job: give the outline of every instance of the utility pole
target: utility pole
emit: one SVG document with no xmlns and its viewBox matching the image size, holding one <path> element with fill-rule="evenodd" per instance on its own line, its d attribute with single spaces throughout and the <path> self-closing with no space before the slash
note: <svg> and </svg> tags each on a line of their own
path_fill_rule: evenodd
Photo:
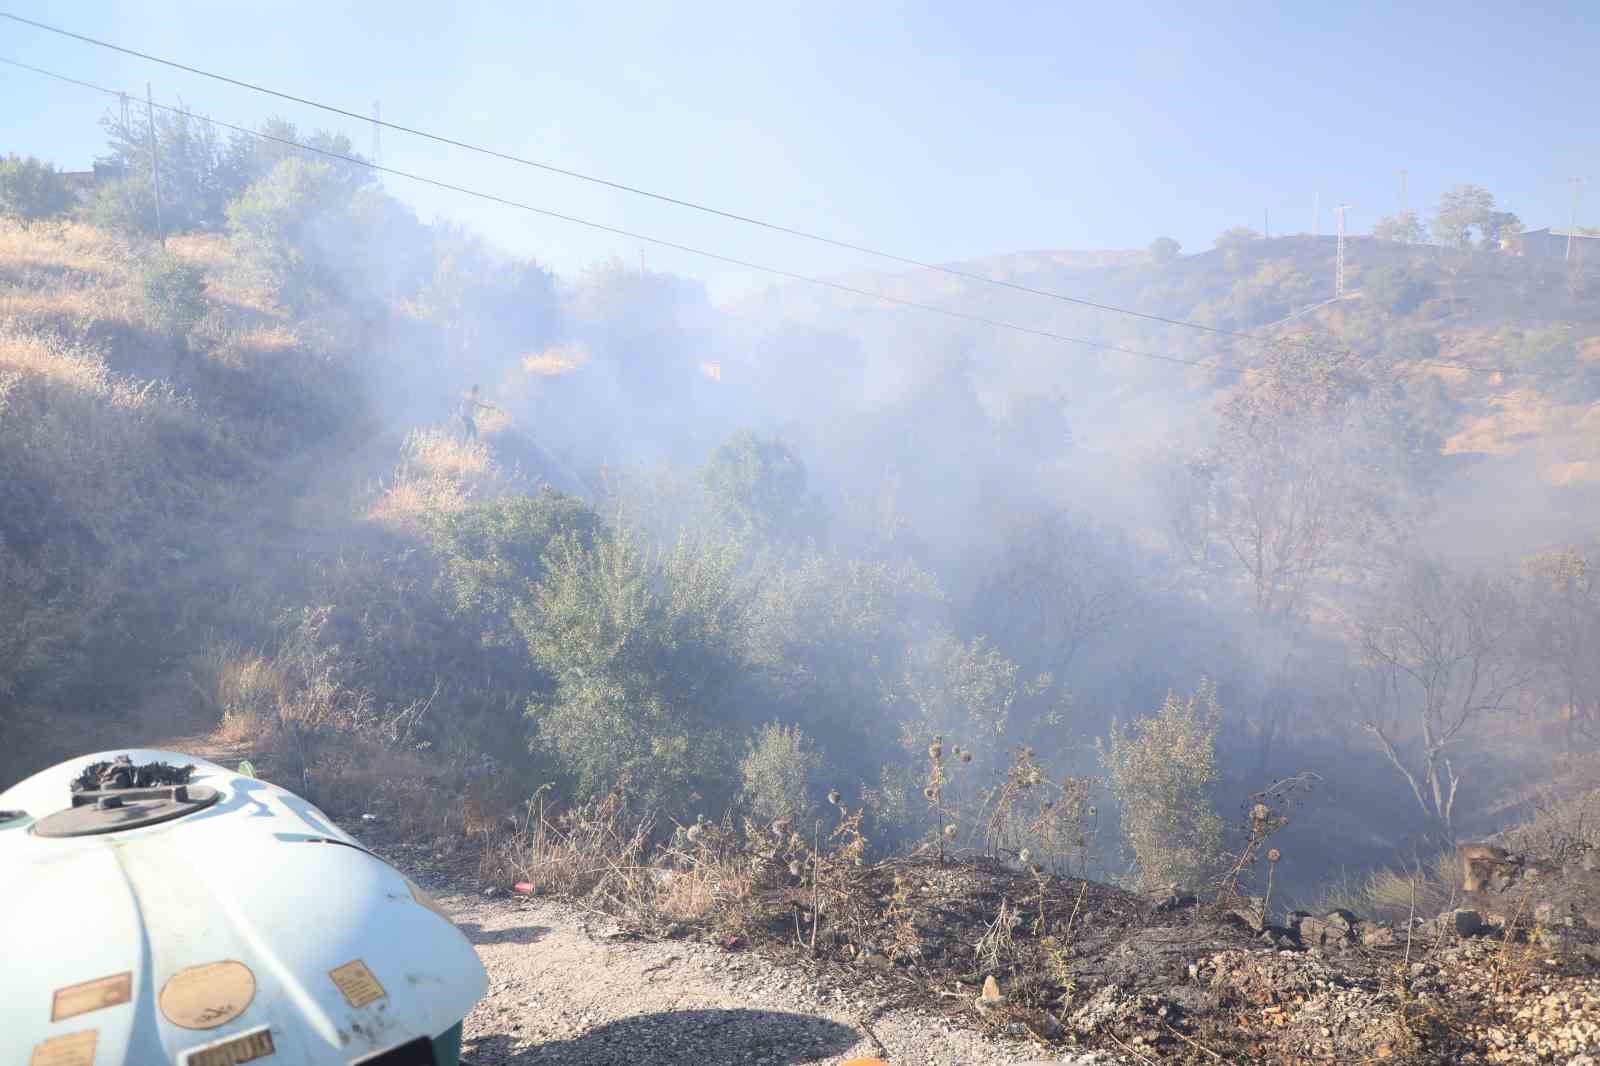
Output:
<svg viewBox="0 0 1600 1066">
<path fill-rule="evenodd" d="M 380 104 L 375 99 L 373 106 L 371 161 L 375 164 L 381 163 L 381 131 Z"/>
<path fill-rule="evenodd" d="M 1336 269 L 1336 298 L 1342 298 L 1345 292 L 1345 212 L 1352 205 L 1346 204 L 1341 204 L 1336 208 L 1337 224 Z"/>
<path fill-rule="evenodd" d="M 158 237 L 164 246 L 165 241 L 164 228 L 162 220 L 159 174 L 159 159 L 153 113 L 153 96 L 149 82 L 147 82 L 147 118 L 152 170 L 152 180 Z"/>
<path fill-rule="evenodd" d="M 1565 256 L 1566 261 L 1571 262 L 1574 236 L 1576 230 L 1576 222 L 1580 191 L 1583 180 L 1580 176 L 1570 179 L 1573 189 L 1573 197 L 1567 244 Z"/>
</svg>

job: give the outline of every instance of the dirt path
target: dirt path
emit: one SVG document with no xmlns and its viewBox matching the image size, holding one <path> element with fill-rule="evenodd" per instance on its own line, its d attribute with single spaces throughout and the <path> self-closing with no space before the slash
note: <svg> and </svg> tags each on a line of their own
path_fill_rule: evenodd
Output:
<svg viewBox="0 0 1600 1066">
<path fill-rule="evenodd" d="M 1034 1061 L 1110 1065 L 1116 1061 L 1103 1055 L 1061 1059 L 1032 1044 L 991 1040 L 919 1011 L 890 1011 L 874 1017 L 878 1004 L 822 990 L 804 975 L 748 954 L 697 942 L 644 943 L 614 939 L 610 922 L 554 901 L 503 895 L 491 898 L 441 890 L 435 895 L 477 947 L 489 973 L 490 991 L 466 1020 L 464 1057 L 475 1066 L 527 1066 L 537 1063 L 685 1066 L 791 1066 L 840 1063 L 875 1054 L 891 1062 L 935 1066 L 999 1066 Z"/>
</svg>

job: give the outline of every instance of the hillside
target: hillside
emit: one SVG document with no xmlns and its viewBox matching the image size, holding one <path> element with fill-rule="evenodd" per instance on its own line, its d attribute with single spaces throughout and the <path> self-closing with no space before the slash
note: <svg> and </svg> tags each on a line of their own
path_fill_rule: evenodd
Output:
<svg viewBox="0 0 1600 1066">
<path fill-rule="evenodd" d="M 453 774 L 488 820 L 548 781 L 560 803 L 584 803 L 627 779 L 667 818 L 815 813 L 829 788 L 869 810 L 878 848 L 914 847 L 948 816 L 964 845 L 1030 850 L 1132 885 L 1209 877 L 1250 829 L 1230 812 L 1282 780 L 1316 782 L 1315 798 L 1283 827 L 1286 890 L 1314 899 L 1338 870 L 1372 871 L 1430 856 L 1452 837 L 1498 831 L 1577 782 L 1595 737 L 1600 681 L 1579 652 L 1600 628 L 1594 582 L 1600 322 L 1593 277 L 1505 253 L 1351 239 L 1346 299 L 1329 302 L 1333 239 L 1239 237 L 1198 255 L 1039 251 L 957 265 L 1024 285 L 1257 336 L 1210 334 L 932 273 L 855 276 L 852 286 L 1167 358 L 1101 351 L 794 285 L 722 310 L 692 281 L 611 264 L 567 280 L 448 224 L 425 226 L 366 173 L 244 141 L 174 180 L 183 231 L 156 241 L 132 148 L 126 176 L 63 217 L 0 224 L 0 484 L 9 505 L 0 517 L 0 723 L 29 742 L 0 754 L 6 776 L 137 729 L 166 736 L 214 731 L 349 796 L 431 772 Z M 1041 821 L 995 826 L 991 803 L 1030 765 L 1062 798 Z M 924 798 L 934 737 L 963 748 L 950 801 Z M 1139 799 L 1155 779 L 1201 845 L 1181 847 Z M 1412 610 L 1450 623 L 1402 647 Z"/>
<path fill-rule="evenodd" d="M 1347 299 L 1332 303 L 1336 239 L 1301 236 L 1250 240 L 1157 265 L 1144 253 L 1033 252 L 947 264 L 958 271 L 1207 326 L 1353 352 L 1392 363 L 1409 400 L 1442 440 L 1442 454 L 1496 460 L 1524 459 L 1548 486 L 1586 486 L 1594 481 L 1594 401 L 1600 397 L 1600 305 L 1594 274 L 1572 277 L 1560 263 L 1489 251 L 1466 252 L 1354 237 L 1347 244 Z M 1109 399 L 1141 393 L 1199 399 L 1232 381 L 1130 356 L 968 327 L 909 324 L 910 312 L 883 312 L 868 299 L 791 286 L 748 301 L 741 312 L 848 333 L 864 352 L 900 352 L 907 336 L 959 337 L 970 341 L 968 373 L 976 386 L 1011 397 L 1063 393 L 1072 416 L 1114 433 L 1095 419 Z M 839 280 L 867 290 L 1110 344 L 1242 370 L 1262 361 L 1265 345 L 1124 317 L 943 275 L 915 273 L 846 276 Z M 1472 372 L 1429 363 L 1525 371 L 1534 376 Z"/>
<path fill-rule="evenodd" d="M 738 940 L 841 988 L 875 967 L 908 1007 L 995 975 L 1014 1000 L 958 1021 L 1004 1035 L 1184 1055 L 1315 1042 L 1330 1010 L 1362 1021 L 1328 1040 L 1331 1051 L 1439 1061 L 1488 1047 L 1487 1025 L 1539 1048 L 1537 1031 L 1502 1020 L 1501 980 L 1561 982 L 1561 996 L 1590 996 L 1589 938 L 1523 927 L 1500 898 L 1480 903 L 1494 936 L 1445 934 L 1459 896 L 1453 840 L 1496 834 L 1586 886 L 1600 677 L 1586 652 L 1600 635 L 1595 543 L 1600 317 L 1587 280 L 1499 254 L 1352 241 L 1352 293 L 1325 303 L 1329 240 L 1250 241 L 1160 264 L 1140 253 L 1035 253 L 962 265 L 1038 287 L 1285 340 L 1277 345 L 1236 342 L 944 277 L 880 276 L 851 283 L 1006 321 L 1208 364 L 1188 369 L 785 288 L 723 311 L 689 281 L 610 266 L 566 282 L 449 227 L 420 227 L 383 193 L 285 159 L 238 193 L 229 221 L 167 238 L 83 217 L 0 227 L 0 732 L 0 780 L 82 752 L 157 740 L 246 758 L 347 820 L 377 812 L 388 845 L 480 890 L 527 882 L 609 912 L 644 934 Z M 1349 938 L 1392 962 L 1428 920 L 1426 965 L 1395 986 L 1369 952 L 1305 955 L 1340 913 Z M 1207 973 L 1205 990 L 1132 980 L 1128 950 Z M 827 942 L 795 958 L 791 925 L 809 913 Z M 1322 992 L 1259 1003 L 1260 985 L 1298 981 Z M 298 221 L 309 181 L 318 225 Z M 1536 370 L 1525 377 L 1435 365 Z"/>
</svg>

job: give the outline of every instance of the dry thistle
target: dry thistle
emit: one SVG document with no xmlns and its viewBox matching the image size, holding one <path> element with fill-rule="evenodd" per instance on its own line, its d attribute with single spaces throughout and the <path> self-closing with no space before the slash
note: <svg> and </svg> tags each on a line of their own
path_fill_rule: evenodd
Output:
<svg viewBox="0 0 1600 1066">
<path fill-rule="evenodd" d="M 929 746 L 928 751 L 930 758 L 936 761 L 940 760 L 942 756 L 942 745 L 937 739 Z"/>
<path fill-rule="evenodd" d="M 1275 847 L 1269 849 L 1266 854 L 1269 863 L 1267 889 L 1263 901 L 1260 919 L 1260 926 L 1265 927 L 1274 885 L 1276 865 L 1282 857 L 1279 849 Z"/>
<path fill-rule="evenodd" d="M 831 789 L 827 795 L 827 799 L 830 805 L 839 806 L 842 801 L 842 796 L 838 789 Z"/>
<path fill-rule="evenodd" d="M 959 750 L 959 758 L 962 763 L 966 764 L 972 761 L 973 756 L 971 750 Z"/>
<path fill-rule="evenodd" d="M 945 825 L 943 832 L 946 839 L 953 840 L 957 833 L 957 826 L 953 823 Z"/>
</svg>

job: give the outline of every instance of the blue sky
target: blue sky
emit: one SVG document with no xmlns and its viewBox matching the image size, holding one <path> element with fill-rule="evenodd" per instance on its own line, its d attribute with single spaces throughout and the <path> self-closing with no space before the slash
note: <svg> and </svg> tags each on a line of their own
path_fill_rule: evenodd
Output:
<svg viewBox="0 0 1600 1066">
<path fill-rule="evenodd" d="M 1600 34 L 1593 4 L 1392 4 L 764 3 L 208 3 L 0 0 L 1 9 L 365 113 L 377 99 L 386 119 L 918 258 L 942 261 L 1025 249 L 1140 247 L 1164 233 L 1197 251 L 1230 224 L 1309 232 L 1319 192 L 1324 233 L 1332 228 L 1331 204 L 1347 199 L 1354 232 L 1398 206 L 1401 167 L 1409 172 L 1410 204 L 1428 209 L 1445 187 L 1481 183 L 1532 226 L 1567 222 L 1573 175 L 1589 178 L 1580 222 L 1600 224 L 1600 116 L 1592 104 Z M 879 263 L 385 131 L 384 163 L 618 226 L 804 272 L 833 274 Z M 15 24 L 0 21 L 0 55 L 142 94 L 242 123 L 279 113 L 305 127 L 340 128 L 365 150 L 371 128 Z M 101 96 L 0 66 L 0 149 L 36 154 L 75 170 L 100 150 Z M 637 261 L 641 244 L 392 179 L 388 186 L 426 217 L 452 216 L 570 276 L 611 255 Z M 765 287 L 765 276 L 645 246 L 646 265 L 706 279 L 719 298 Z"/>
</svg>

